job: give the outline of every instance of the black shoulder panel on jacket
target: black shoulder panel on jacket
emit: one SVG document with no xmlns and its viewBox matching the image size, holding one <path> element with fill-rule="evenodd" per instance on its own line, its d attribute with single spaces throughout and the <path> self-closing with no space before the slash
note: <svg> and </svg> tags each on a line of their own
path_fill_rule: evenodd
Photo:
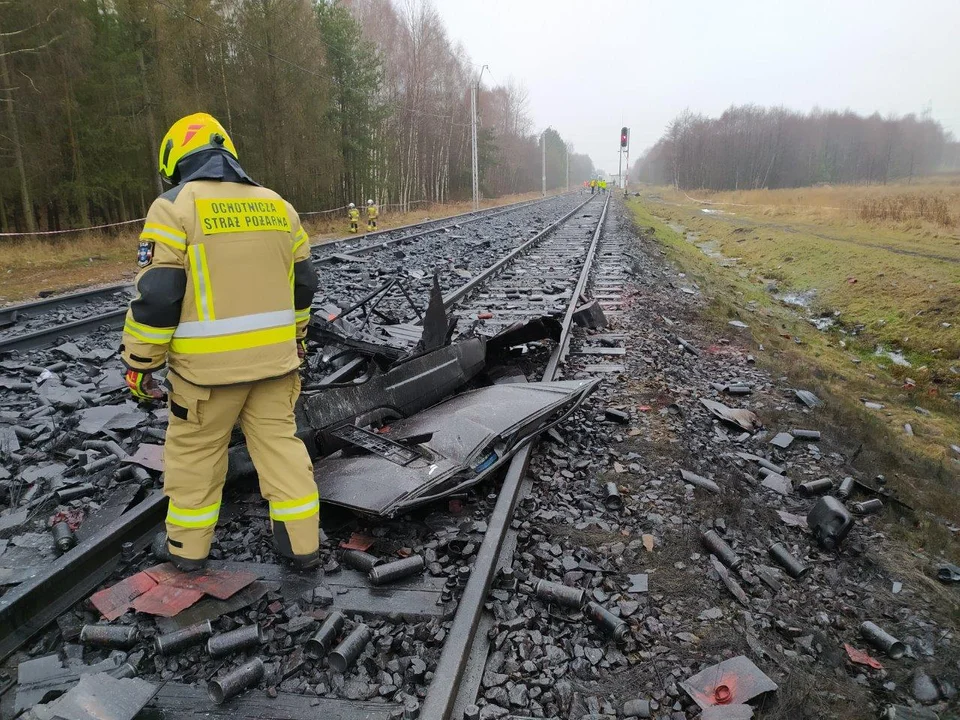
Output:
<svg viewBox="0 0 960 720">
<path fill-rule="evenodd" d="M 306 259 L 294 263 L 294 274 L 295 278 L 294 289 L 294 304 L 296 309 L 304 309 L 310 307 L 312 303 L 318 287 L 318 280 L 315 268 L 311 259 Z"/>
<path fill-rule="evenodd" d="M 187 280 L 185 271 L 181 268 L 161 267 L 152 267 L 142 274 L 137 283 L 138 297 L 130 302 L 134 321 L 153 327 L 164 328 L 178 326 L 180 319 L 181 307 Z"/>
</svg>

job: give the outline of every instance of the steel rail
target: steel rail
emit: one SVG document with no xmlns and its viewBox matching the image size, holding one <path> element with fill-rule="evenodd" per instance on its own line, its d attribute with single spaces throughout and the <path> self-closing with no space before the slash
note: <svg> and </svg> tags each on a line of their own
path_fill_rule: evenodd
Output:
<svg viewBox="0 0 960 720">
<path fill-rule="evenodd" d="M 488 528 L 478 552 L 469 579 L 465 588 L 421 709 L 420 720 L 450 720 L 455 706 L 471 649 L 476 639 L 476 632 L 482 613 L 500 558 L 501 550 L 519 500 L 521 484 L 527 470 L 536 443 L 530 443 L 510 461 L 493 513 L 488 521 Z M 609 201 L 607 197 L 574 293 L 564 317 L 560 339 L 551 356 L 542 377 L 545 382 L 555 379 L 569 343 L 577 304 L 589 278 L 592 263 L 606 217 Z"/>
<path fill-rule="evenodd" d="M 513 262 L 515 258 L 541 242 L 554 231 L 565 223 L 592 200 L 593 195 L 585 201 L 505 256 L 499 261 L 482 272 L 465 284 L 447 294 L 443 299 L 445 308 L 448 308 L 465 297 L 475 289 L 497 274 L 506 266 Z"/>
<path fill-rule="evenodd" d="M 366 234 L 363 238 L 446 221 L 454 221 L 447 224 L 394 238 L 378 243 L 350 249 L 346 244 L 359 238 L 341 238 L 317 246 L 312 249 L 343 244 L 344 255 L 361 256 L 400 243 L 409 242 L 453 226 L 480 221 L 557 198 L 563 195 L 554 195 L 548 197 L 480 210 Z M 0 352 L 29 350 L 45 346 L 61 335 L 90 333 L 102 326 L 117 330 L 123 326 L 126 311 L 125 307 L 62 324 L 0 339 Z M 62 304 L 75 305 L 84 300 L 125 290 L 132 293 L 134 285 L 114 285 L 0 308 L 0 326 L 5 318 L 16 318 L 23 313 L 27 318 L 39 316 L 37 310 Z M 312 258 L 315 265 L 332 263 L 336 261 L 335 253 Z"/>
</svg>

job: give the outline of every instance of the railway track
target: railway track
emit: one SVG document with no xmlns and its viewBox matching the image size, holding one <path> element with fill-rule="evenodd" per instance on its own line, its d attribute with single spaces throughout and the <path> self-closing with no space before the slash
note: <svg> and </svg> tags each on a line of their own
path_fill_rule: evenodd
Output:
<svg viewBox="0 0 960 720">
<path fill-rule="evenodd" d="M 215 712 L 254 718 L 340 717 L 344 718 L 473 717 L 489 644 L 486 638 L 497 622 L 483 608 L 500 570 L 510 567 L 517 531 L 510 526 L 514 510 L 529 488 L 526 470 L 536 447 L 529 443 L 510 461 L 501 485 L 462 499 L 473 509 L 469 521 L 429 508 L 396 521 L 363 523 L 336 513 L 324 514 L 324 526 L 333 537 L 343 538 L 361 526 L 388 548 L 402 541 L 434 558 L 431 571 L 419 579 L 403 581 L 387 590 L 370 588 L 364 577 L 344 571 L 326 577 L 351 621 L 362 616 L 373 628 L 376 657 L 365 657 L 355 672 L 333 673 L 316 664 L 300 665 L 300 673 L 286 676 L 289 657 L 275 637 L 294 638 L 278 626 L 269 654 L 285 657 L 272 677 L 281 694 L 278 703 L 253 690 L 216 709 L 197 686 L 174 680 L 206 680 L 223 666 L 191 654 L 178 671 L 160 670 L 160 659 L 142 675 L 165 682 L 151 704 L 170 719 Z M 532 353 L 524 369 L 547 381 L 569 376 L 568 363 L 580 378 L 615 372 L 617 364 L 592 360 L 622 354 L 622 335 L 588 336 L 574 327 L 573 316 L 589 286 L 610 315 L 616 315 L 624 280 L 619 247 L 605 246 L 601 237 L 609 200 L 568 201 L 569 210 L 518 245 L 518 237 L 506 238 L 510 252 L 495 241 L 447 264 L 464 272 L 445 274 L 444 304 L 476 332 L 490 336 L 515 322 L 553 313 L 560 317 L 561 335 L 549 355 Z M 84 612 L 76 607 L 97 587 L 149 563 L 144 552 L 162 521 L 166 503 L 160 491 L 145 487 L 131 508 L 72 550 L 62 555 L 39 575 L 6 592 L 0 600 L 0 656 L 26 649 L 31 639 L 41 636 L 43 648 L 59 642 L 58 632 L 46 630 L 57 620 Z M 285 579 L 270 559 L 264 518 L 241 497 L 225 503 L 221 533 L 229 538 L 214 548 L 222 560 L 214 565 L 230 569 L 254 568 L 260 583 L 277 584 L 265 597 L 283 605 L 302 595 L 305 586 Z M 354 298 L 376 285 L 398 244 L 420 240 L 415 248 L 430 255 L 429 237 L 437 228 L 336 253 L 367 259 L 366 264 L 328 254 L 321 261 L 321 276 L 345 298 Z M 443 534 L 458 525 L 476 551 L 453 558 Z M 379 668 L 378 690 L 370 695 L 371 668 Z M 410 278 L 418 288 L 430 281 L 426 274 Z M 261 532 L 236 540 L 253 523 Z M 423 657 L 423 669 L 410 658 Z M 432 241 L 443 246 L 443 236 Z"/>
<path fill-rule="evenodd" d="M 127 303 L 134 293 L 133 284 L 114 284 L 45 298 L 30 302 L 0 307 L 0 352 L 44 347 L 62 336 L 73 336 L 122 327 Z M 454 231 L 475 223 L 541 205 L 549 206 L 557 201 L 556 195 L 547 198 L 511 204 L 365 234 L 345 237 L 313 247 L 312 254 L 318 267 L 334 264 L 350 257 L 362 258 L 382 252 L 389 248 L 416 242 L 433 234 Z"/>
</svg>

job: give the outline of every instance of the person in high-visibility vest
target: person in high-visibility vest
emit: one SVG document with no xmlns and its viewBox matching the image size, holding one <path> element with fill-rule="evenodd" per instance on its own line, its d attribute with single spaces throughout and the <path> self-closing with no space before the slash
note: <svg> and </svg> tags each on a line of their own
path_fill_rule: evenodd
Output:
<svg viewBox="0 0 960 720">
<path fill-rule="evenodd" d="M 309 239 L 294 208 L 277 193 L 254 182 L 239 164 L 236 148 L 220 122 L 204 112 L 180 118 L 164 136 L 159 153 L 159 171 L 174 186 L 152 202 L 139 238 L 137 295 L 128 306 L 120 349 L 128 388 L 137 400 L 160 402 L 166 395 L 152 374 L 167 365 L 168 425 L 165 438 L 163 491 L 169 499 L 166 517 L 166 549 L 174 566 L 183 571 L 201 570 L 208 556 L 219 515 L 228 462 L 228 446 L 234 426 L 239 423 L 258 474 L 261 493 L 268 502 L 275 552 L 299 570 L 319 565 L 319 498 L 310 457 L 299 437 L 293 410 L 300 391 L 299 367 L 304 357 L 307 327 L 318 282 L 311 258 Z"/>
<path fill-rule="evenodd" d="M 596 182 L 595 178 L 590 180 L 590 185 L 591 195 L 595 194 L 596 190 Z"/>
<path fill-rule="evenodd" d="M 368 233 L 377 230 L 378 209 L 373 200 L 368 198 L 367 205 L 367 218 L 368 220 L 367 227 Z"/>
<path fill-rule="evenodd" d="M 354 203 L 350 202 L 348 206 L 348 216 L 350 223 L 350 233 L 357 233 L 359 224 L 360 214 Z"/>
<path fill-rule="evenodd" d="M 606 193 L 607 188 L 607 184 L 606 180 L 600 180 L 599 183 L 600 183 L 601 193 Z"/>
</svg>

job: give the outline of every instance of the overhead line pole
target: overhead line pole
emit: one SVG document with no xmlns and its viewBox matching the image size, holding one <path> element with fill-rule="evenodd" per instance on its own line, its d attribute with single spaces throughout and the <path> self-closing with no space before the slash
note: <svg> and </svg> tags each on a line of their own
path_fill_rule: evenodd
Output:
<svg viewBox="0 0 960 720">
<path fill-rule="evenodd" d="M 473 209 L 479 211 L 479 181 L 478 158 L 478 135 L 477 98 L 484 70 L 489 68 L 483 64 L 476 84 L 471 85 L 471 127 L 472 157 L 472 187 Z"/>
<path fill-rule="evenodd" d="M 545 161 L 546 155 L 545 151 L 546 137 L 545 133 L 546 131 L 545 129 L 541 135 L 542 151 L 542 196 L 546 196 L 546 165 Z"/>
</svg>

